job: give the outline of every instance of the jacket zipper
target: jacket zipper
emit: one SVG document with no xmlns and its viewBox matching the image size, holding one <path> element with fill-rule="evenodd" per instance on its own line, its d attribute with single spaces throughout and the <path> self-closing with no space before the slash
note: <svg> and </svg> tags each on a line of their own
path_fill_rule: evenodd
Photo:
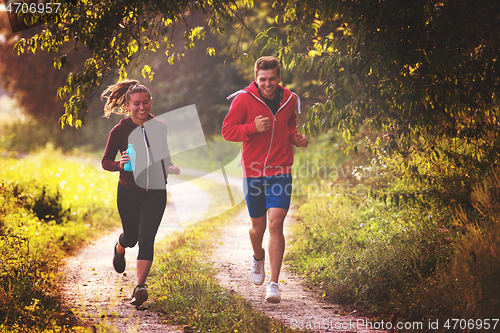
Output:
<svg viewBox="0 0 500 333">
<path fill-rule="evenodd" d="M 264 104 L 271 113 L 273 116 L 275 122 L 277 121 L 276 117 L 280 111 L 290 100 L 292 96 L 293 95 L 290 95 L 286 102 L 283 103 L 278 110 L 277 109 L 276 115 L 273 115 L 271 110 L 263 100 L 262 100 L 254 94 L 250 93 L 253 96 L 259 101 Z M 265 176 L 266 165 L 269 157 L 272 146 L 274 135 L 274 124 L 273 122 L 271 137 L 269 148 L 264 163 L 263 174 L 264 172 L 263 176 Z"/>
<path fill-rule="evenodd" d="M 147 170 L 146 168 L 147 173 L 147 177 L 146 182 L 147 180 L 146 189 L 146 193 L 149 189 L 149 163 L 150 159 L 149 154 L 149 144 L 147 139 L 145 130 L 144 126 L 141 126 L 143 135 L 143 137 L 146 149 L 147 157 Z"/>
</svg>

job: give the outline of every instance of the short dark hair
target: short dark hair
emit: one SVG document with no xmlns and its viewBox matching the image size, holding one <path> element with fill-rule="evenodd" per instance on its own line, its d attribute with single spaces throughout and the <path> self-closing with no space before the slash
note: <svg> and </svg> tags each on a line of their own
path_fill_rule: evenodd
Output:
<svg viewBox="0 0 500 333">
<path fill-rule="evenodd" d="M 258 70 L 264 70 L 277 69 L 277 73 L 279 77 L 280 73 L 280 64 L 278 59 L 274 57 L 270 56 L 263 56 L 256 61 L 254 67 L 254 76 L 258 76 L 257 75 Z"/>
</svg>

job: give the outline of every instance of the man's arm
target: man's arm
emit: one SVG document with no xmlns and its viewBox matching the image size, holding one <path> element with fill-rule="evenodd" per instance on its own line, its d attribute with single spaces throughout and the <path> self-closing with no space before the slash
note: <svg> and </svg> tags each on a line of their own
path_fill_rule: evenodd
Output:
<svg viewBox="0 0 500 333">
<path fill-rule="evenodd" d="M 254 122 L 247 123 L 246 120 L 248 112 L 244 100 L 244 96 L 239 95 L 234 100 L 226 117 L 223 122 L 222 133 L 225 140 L 236 142 L 242 142 L 248 140 L 249 137 L 259 132 L 259 129 L 265 128 L 264 119 L 259 119 L 255 118 Z"/>
<path fill-rule="evenodd" d="M 297 118 L 295 112 L 292 112 L 292 114 L 289 120 L 288 125 L 288 136 L 290 140 L 291 143 L 298 147 L 307 147 L 308 143 L 308 140 L 306 136 L 298 133 L 297 128 Z"/>
</svg>

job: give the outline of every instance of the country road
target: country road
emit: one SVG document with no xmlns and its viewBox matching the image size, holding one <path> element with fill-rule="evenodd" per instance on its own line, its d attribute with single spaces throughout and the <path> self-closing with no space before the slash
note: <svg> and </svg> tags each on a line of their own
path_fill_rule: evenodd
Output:
<svg viewBox="0 0 500 333">
<path fill-rule="evenodd" d="M 289 327 L 296 328 L 315 327 L 314 332 L 385 332 L 381 330 L 367 330 L 359 323 L 368 320 L 347 312 L 337 305 L 318 300 L 311 291 L 306 291 L 300 278 L 295 275 L 285 266 L 280 274 L 282 301 L 278 305 L 264 302 L 265 285 L 255 287 L 249 278 L 251 248 L 248 236 L 249 220 L 247 210 L 243 209 L 226 227 L 224 235 L 210 259 L 219 272 L 216 277 L 224 287 L 239 293 L 251 303 L 254 308 L 285 323 Z M 135 258 L 137 254 L 137 247 L 126 250 L 127 266 L 125 274 L 117 274 L 112 266 L 113 247 L 121 231 L 120 227 L 80 250 L 77 254 L 66 261 L 66 280 L 64 284 L 64 299 L 68 307 L 74 308 L 76 313 L 81 313 L 82 318 L 94 323 L 106 323 L 115 328 L 117 332 L 183 332 L 182 328 L 158 322 L 158 314 L 148 310 L 151 299 L 138 309 L 129 304 L 130 298 L 135 282 Z M 173 231 L 182 230 L 175 205 L 176 202 L 194 202 L 193 208 L 183 207 L 182 219 L 187 219 L 186 212 L 192 209 L 193 215 L 211 201 L 208 193 L 199 189 L 191 182 L 186 182 L 181 186 L 173 186 L 169 193 L 167 207 L 156 240 L 157 242 Z M 230 182 L 234 198 L 241 201 L 241 188 L 232 188 L 242 183 L 232 178 Z M 288 227 L 293 221 L 293 210 L 288 215 L 284 225 L 289 239 Z M 267 248 L 268 232 L 263 243 Z M 215 174 L 215 181 L 222 179 Z M 269 272 L 268 263 L 265 270 Z"/>
</svg>

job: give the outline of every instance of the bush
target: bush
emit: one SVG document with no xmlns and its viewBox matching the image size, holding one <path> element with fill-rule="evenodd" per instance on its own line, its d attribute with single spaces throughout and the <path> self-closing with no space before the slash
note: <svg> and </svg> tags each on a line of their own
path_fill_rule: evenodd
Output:
<svg viewBox="0 0 500 333">
<path fill-rule="evenodd" d="M 354 173 L 329 177 L 331 173 L 315 174 L 309 173 L 307 179 L 299 179 L 305 185 L 295 198 L 299 203 L 298 221 L 293 230 L 293 237 L 288 242 L 286 261 L 307 278 L 311 287 L 315 288 L 321 297 L 356 307 L 360 310 L 380 315 L 385 320 L 397 313 L 400 320 L 464 318 L 494 318 L 500 311 L 500 291 L 498 285 L 500 274 L 499 248 L 500 244 L 498 218 L 500 211 L 500 174 L 498 170 L 490 172 L 490 176 L 472 175 L 468 169 L 457 170 L 453 163 L 443 159 L 433 166 L 424 159 L 416 162 L 428 165 L 418 175 L 403 167 L 405 160 L 398 156 L 380 155 L 374 159 L 361 153 L 357 156 L 345 157 L 340 168 L 349 169 Z M 298 163 L 308 162 L 311 155 L 319 154 L 319 161 L 340 161 L 336 156 L 323 156 L 322 152 L 335 155 L 332 143 L 329 149 L 325 144 L 312 142 L 307 152 L 298 151 Z M 344 191 L 359 185 L 364 191 Z M 369 168 L 378 168 L 377 172 L 369 174 Z"/>
<path fill-rule="evenodd" d="M 0 271 L 0 315 L 3 323 L 14 326 L 18 325 L 40 329 L 53 326 L 59 319 L 59 312 L 55 312 L 50 309 L 57 309 L 59 305 L 58 280 L 58 255 L 49 249 L 44 249 L 30 243 L 28 239 L 8 232 L 0 238 L 0 249 L 4 255 L 1 260 Z"/>
<path fill-rule="evenodd" d="M 99 235 L 99 231 L 118 225 L 117 211 L 108 207 L 114 201 L 116 178 L 110 173 L 105 174 L 91 166 L 91 162 L 81 158 L 67 157 L 49 147 L 35 155 L 26 156 L 21 159 L 5 157 L 0 160 L 0 250 L 2 254 L 0 264 L 0 332 L 21 332 L 64 331 L 68 328 L 61 307 L 60 290 L 61 274 L 59 268 L 61 259 L 84 243 L 86 239 Z M 92 187 L 92 181 L 100 182 Z"/>
<path fill-rule="evenodd" d="M 53 221 L 59 224 L 70 219 L 70 208 L 65 209 L 63 207 L 61 194 L 59 190 L 52 191 L 53 193 L 46 186 L 42 186 L 41 191 L 39 188 L 34 194 L 22 189 L 17 183 L 13 188 L 13 195 L 22 203 L 25 208 L 34 212 L 38 219 L 43 220 L 46 222 Z"/>
<path fill-rule="evenodd" d="M 492 168 L 490 175 L 481 182 L 475 185 L 472 194 L 472 201 L 480 216 L 468 214 L 462 209 L 457 210 L 454 220 L 465 232 L 457 239 L 456 252 L 450 264 L 450 269 L 442 275 L 443 284 L 446 288 L 446 294 L 456 295 L 458 306 L 454 307 L 454 312 L 463 317 L 467 316 L 471 318 L 496 318 L 500 312 L 500 286 L 498 282 L 500 278 L 500 220 L 499 216 L 500 208 L 500 167 Z"/>
</svg>

